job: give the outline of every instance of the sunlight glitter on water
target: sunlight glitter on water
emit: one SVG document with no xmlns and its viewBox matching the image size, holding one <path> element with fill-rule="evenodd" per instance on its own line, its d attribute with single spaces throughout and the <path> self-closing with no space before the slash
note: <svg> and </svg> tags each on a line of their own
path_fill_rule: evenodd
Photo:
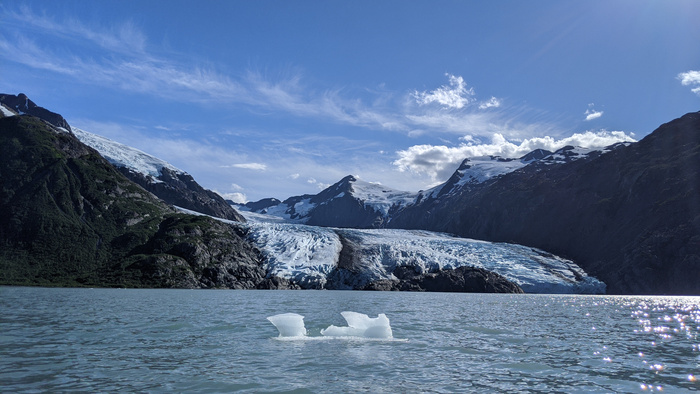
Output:
<svg viewBox="0 0 700 394">
<path fill-rule="evenodd" d="M 700 390 L 700 341 L 700 298 L 656 297 L 578 296 L 316 291 L 212 291 L 0 288 L 0 380 L 7 392 L 68 391 L 194 391 L 401 392 L 691 392 Z M 340 312 L 348 309 L 390 316 L 393 339 L 323 337 L 320 332 L 331 325 L 344 326 Z M 308 336 L 284 339 L 266 317 L 291 311 L 307 316 Z"/>
</svg>

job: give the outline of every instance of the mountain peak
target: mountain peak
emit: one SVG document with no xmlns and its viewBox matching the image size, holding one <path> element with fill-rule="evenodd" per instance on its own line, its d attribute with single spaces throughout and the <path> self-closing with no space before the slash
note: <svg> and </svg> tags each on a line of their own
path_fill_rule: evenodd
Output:
<svg viewBox="0 0 700 394">
<path fill-rule="evenodd" d="M 19 93 L 18 95 L 4 94 L 0 94 L 0 103 L 21 115 L 24 114 L 35 116 L 46 121 L 54 126 L 66 129 L 68 131 L 72 130 L 67 121 L 60 115 L 37 105 L 29 99 L 27 95 L 23 93 Z"/>
</svg>

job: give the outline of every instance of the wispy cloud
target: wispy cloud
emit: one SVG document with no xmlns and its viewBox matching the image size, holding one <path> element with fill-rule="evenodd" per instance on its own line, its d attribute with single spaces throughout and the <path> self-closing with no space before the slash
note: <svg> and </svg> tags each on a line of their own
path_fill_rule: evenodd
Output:
<svg viewBox="0 0 700 394">
<path fill-rule="evenodd" d="M 588 131 L 560 139 L 549 137 L 538 137 L 523 140 L 517 143 L 508 140 L 501 134 L 496 133 L 492 135 L 490 142 L 482 142 L 472 137 L 464 137 L 460 145 L 451 147 L 444 145 L 416 145 L 397 152 L 399 158 L 393 162 L 399 171 L 409 171 L 421 174 L 426 174 L 435 181 L 441 181 L 447 179 L 459 164 L 466 158 L 494 155 L 509 158 L 519 158 L 536 149 L 542 149 L 554 151 L 568 145 L 578 146 L 588 148 L 602 148 L 621 141 L 635 142 L 632 137 L 621 131 Z"/>
<path fill-rule="evenodd" d="M 683 86 L 692 86 L 691 91 L 696 94 L 700 95 L 700 71 L 692 70 L 680 73 L 676 76 L 681 82 Z"/>
<path fill-rule="evenodd" d="M 28 6 L 23 6 L 16 10 L 4 8 L 2 10 L 6 21 L 22 24 L 24 28 L 29 27 L 51 35 L 82 42 L 89 42 L 102 48 L 111 51 L 126 54 L 144 54 L 147 41 L 146 37 L 134 23 L 129 21 L 101 30 L 92 29 L 77 19 L 69 18 L 57 21 L 54 16 L 33 12 Z"/>
<path fill-rule="evenodd" d="M 292 116 L 376 130 L 399 132 L 413 136 L 429 133 L 473 134 L 483 136 L 498 132 L 510 138 L 527 137 L 527 125 L 513 120 L 511 107 L 506 111 L 501 111 L 502 101 L 495 97 L 478 102 L 473 88 L 469 87 L 462 76 L 445 74 L 449 83 L 427 91 L 392 92 L 385 90 L 363 92 L 364 100 L 340 88 L 327 89 L 305 86 L 300 72 L 274 80 L 255 71 L 249 71 L 241 76 L 232 77 L 211 66 L 184 64 L 172 58 L 157 55 L 149 46 L 149 41 L 134 23 L 95 28 L 74 20 L 69 23 L 59 23 L 51 16 L 34 13 L 25 6 L 18 12 L 8 12 L 6 18 L 13 23 L 30 25 L 37 33 L 33 37 L 0 35 L 0 58 L 33 68 L 61 74 L 80 83 L 156 96 L 161 99 L 229 106 L 248 106 L 257 110 L 283 112 Z M 59 37 L 59 45 L 44 45 L 39 36 Z M 87 45 L 99 47 L 100 51 L 87 53 L 75 49 Z M 548 130 L 538 124 L 530 130 Z"/>
<path fill-rule="evenodd" d="M 502 103 L 502 101 L 501 100 L 497 98 L 492 96 L 489 100 L 481 102 L 479 105 L 479 109 L 496 108 L 500 107 Z"/>
<path fill-rule="evenodd" d="M 254 163 L 243 163 L 235 164 L 227 166 L 222 166 L 222 168 L 236 168 L 252 170 L 259 171 L 264 171 L 267 169 L 267 165 L 262 163 L 258 163 L 252 162 Z"/>
<path fill-rule="evenodd" d="M 600 118 L 603 114 L 605 112 L 601 111 L 597 111 L 594 109 L 594 105 L 595 104 L 592 103 L 588 104 L 588 108 L 585 112 L 584 115 L 586 115 L 585 120 L 585 121 L 589 121 Z"/>
</svg>

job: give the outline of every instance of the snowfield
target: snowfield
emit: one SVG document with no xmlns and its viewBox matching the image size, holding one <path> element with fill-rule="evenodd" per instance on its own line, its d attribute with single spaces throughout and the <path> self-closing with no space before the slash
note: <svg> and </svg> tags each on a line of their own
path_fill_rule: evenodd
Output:
<svg viewBox="0 0 700 394">
<path fill-rule="evenodd" d="M 96 150 L 107 160 L 115 166 L 128 168 L 147 177 L 152 182 L 162 182 L 157 179 L 162 173 L 162 168 L 167 168 L 176 173 L 183 173 L 185 172 L 160 159 L 134 148 L 114 141 L 109 139 L 83 130 L 72 126 L 72 132 L 80 141 Z"/>
<path fill-rule="evenodd" d="M 392 273 L 398 266 L 411 266 L 419 273 L 465 266 L 479 267 L 499 274 L 519 285 L 526 293 L 605 293 L 605 284 L 587 274 L 573 262 L 534 248 L 511 244 L 488 242 L 455 237 L 446 234 L 415 230 L 373 230 L 328 228 L 277 222 L 262 215 L 242 212 L 248 221 L 249 238 L 260 248 L 267 258 L 267 274 L 294 280 L 304 288 L 357 289 L 379 279 L 398 280 Z M 352 258 L 355 264 L 353 272 L 337 268 L 344 243 L 352 245 Z"/>
<path fill-rule="evenodd" d="M 358 200 L 364 202 L 365 207 L 370 207 L 376 212 L 380 212 L 384 217 L 388 216 L 389 212 L 392 207 L 399 207 L 411 204 L 415 199 L 415 193 L 400 191 L 389 188 L 377 183 L 367 182 L 356 178 L 351 187 L 352 193 Z"/>
</svg>

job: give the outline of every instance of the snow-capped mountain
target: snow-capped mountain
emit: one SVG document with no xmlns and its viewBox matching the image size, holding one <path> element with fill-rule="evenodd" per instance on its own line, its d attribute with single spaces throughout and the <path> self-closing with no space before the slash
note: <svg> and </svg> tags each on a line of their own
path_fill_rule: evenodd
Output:
<svg viewBox="0 0 700 394">
<path fill-rule="evenodd" d="M 361 180 L 354 176 L 347 176 L 316 195 L 306 195 L 291 197 L 281 202 L 274 199 L 268 199 L 246 204 L 242 209 L 275 216 L 282 218 L 292 223 L 301 223 L 310 225 L 342 227 L 367 228 L 378 228 L 385 227 L 386 223 L 393 214 L 408 205 L 412 204 L 415 199 L 415 193 L 400 191 L 389 188 L 377 183 L 372 183 Z"/>
<path fill-rule="evenodd" d="M 588 276 L 582 269 L 572 262 L 537 249 L 511 244 L 487 242 L 455 237 L 447 234 L 413 230 L 363 229 L 333 228 L 274 222 L 269 216 L 244 212 L 247 218 L 248 238 L 261 249 L 266 258 L 266 268 L 268 275 L 288 279 L 304 288 L 347 289 L 362 289 L 377 281 L 399 281 L 394 273 L 400 266 L 420 274 L 467 266 L 481 268 L 501 275 L 519 286 L 527 293 L 605 293 L 605 285 L 596 279 Z"/>
<path fill-rule="evenodd" d="M 219 195 L 209 190 L 203 188 L 187 173 L 160 159 L 134 148 L 77 128 L 73 128 L 73 132 L 81 142 L 95 149 L 121 172 L 130 179 L 170 204 L 183 207 L 213 216 L 231 220 L 246 220 Z"/>
<path fill-rule="evenodd" d="M 591 274 L 606 282 L 609 292 L 620 294 L 698 294 L 700 279 L 688 272 L 700 272 L 700 111 L 664 124 L 640 141 L 630 144 L 617 144 L 597 152 L 587 152 L 576 148 L 566 147 L 534 163 L 504 175 L 481 186 L 445 199 L 425 210 L 410 212 L 406 209 L 388 223 L 399 228 L 417 228 L 450 233 L 465 237 L 522 244 L 540 248 L 570 258 Z"/>
<path fill-rule="evenodd" d="M 416 193 L 396 190 L 377 183 L 366 182 L 354 176 L 347 176 L 318 194 L 291 197 L 283 201 L 270 198 L 242 205 L 240 209 L 276 216 L 288 222 L 322 226 L 350 228 L 378 228 L 397 227 L 389 223 L 397 217 L 405 218 L 400 223 L 407 223 L 406 217 L 413 219 L 422 216 L 450 198 L 482 186 L 502 176 L 531 165 L 541 167 L 564 164 L 579 160 L 587 160 L 611 151 L 626 144 L 617 144 L 603 149 L 590 149 L 567 146 L 553 152 L 537 149 L 520 158 L 516 159 L 493 156 L 474 157 L 465 159 L 447 181 L 430 189 Z"/>
<path fill-rule="evenodd" d="M 4 116 L 22 115 L 25 114 L 35 116 L 48 122 L 54 126 L 70 131 L 71 128 L 67 121 L 60 115 L 37 105 L 21 92 L 20 95 L 0 94 L 0 109 Z"/>
<path fill-rule="evenodd" d="M 37 105 L 24 94 L 16 95 L 0 94 L 0 106 L 4 117 L 25 114 L 32 115 L 74 134 L 81 142 L 96 150 L 125 176 L 169 204 L 183 207 L 213 216 L 232 220 L 242 221 L 246 220 L 219 195 L 202 187 L 187 173 L 160 159 L 139 150 L 78 128 L 71 127 L 62 116 Z"/>
<path fill-rule="evenodd" d="M 112 164 L 117 167 L 125 167 L 144 176 L 149 182 L 154 183 L 162 182 L 161 178 L 165 169 L 175 174 L 180 175 L 186 174 L 185 172 L 164 161 L 137 149 L 114 141 L 102 136 L 88 132 L 73 126 L 72 131 L 81 142 L 97 150 L 106 159 Z"/>
</svg>

